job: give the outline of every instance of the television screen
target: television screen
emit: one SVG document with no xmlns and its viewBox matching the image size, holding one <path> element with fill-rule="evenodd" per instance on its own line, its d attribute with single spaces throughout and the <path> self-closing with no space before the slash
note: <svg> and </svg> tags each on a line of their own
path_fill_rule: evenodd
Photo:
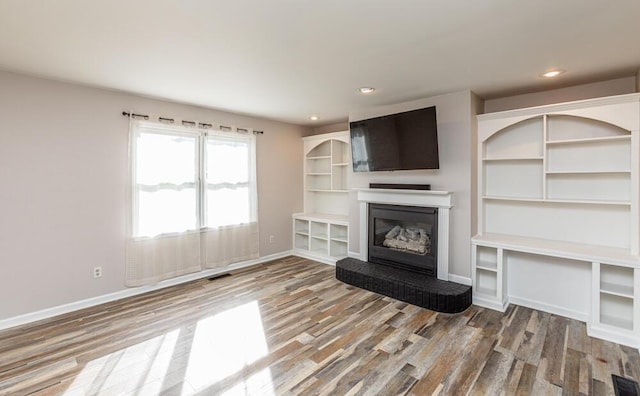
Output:
<svg viewBox="0 0 640 396">
<path fill-rule="evenodd" d="M 439 169 L 438 143 L 437 138 L 436 107 L 429 107 L 416 110 L 358 121 L 350 122 L 350 128 L 353 168 L 354 172 L 386 171 L 395 170 L 428 169 Z"/>
</svg>

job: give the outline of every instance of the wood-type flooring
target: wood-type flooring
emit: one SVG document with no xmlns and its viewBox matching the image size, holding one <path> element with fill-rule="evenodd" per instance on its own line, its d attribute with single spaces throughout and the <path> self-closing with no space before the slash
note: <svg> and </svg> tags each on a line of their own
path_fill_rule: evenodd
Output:
<svg viewBox="0 0 640 396">
<path fill-rule="evenodd" d="M 399 394 L 428 395 L 501 394 L 544 395 L 577 394 L 614 395 L 611 373 L 640 380 L 640 356 L 635 349 L 586 336 L 585 323 L 518 306 L 511 306 L 505 314 L 473 306 L 461 314 L 437 313 L 350 286 L 335 280 L 333 267 L 296 257 L 290 257 L 234 272 L 229 276 L 210 281 L 205 279 L 144 294 L 0 332 L 0 395 L 157 395 L 225 394 L 242 395 L 395 395 Z"/>
</svg>

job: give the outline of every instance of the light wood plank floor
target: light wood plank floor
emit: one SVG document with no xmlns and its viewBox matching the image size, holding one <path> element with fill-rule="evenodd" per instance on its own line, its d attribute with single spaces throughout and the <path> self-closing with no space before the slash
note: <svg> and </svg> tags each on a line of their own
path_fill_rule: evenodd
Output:
<svg viewBox="0 0 640 396">
<path fill-rule="evenodd" d="M 586 336 L 584 323 L 514 305 L 504 314 L 473 306 L 462 314 L 439 314 L 343 284 L 334 278 L 334 267 L 291 257 L 240 271 L 213 281 L 201 280 L 69 314 L 49 320 L 0 332 L 0 394 L 74 395 L 237 394 L 311 394 L 342 395 L 353 394 L 414 395 L 511 394 L 612 394 L 611 373 L 640 380 L 640 358 L 637 350 Z"/>
</svg>

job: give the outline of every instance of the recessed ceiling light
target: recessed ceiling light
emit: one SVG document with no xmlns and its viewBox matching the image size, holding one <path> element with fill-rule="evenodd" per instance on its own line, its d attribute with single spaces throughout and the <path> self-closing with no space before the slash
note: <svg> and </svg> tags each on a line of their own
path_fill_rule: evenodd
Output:
<svg viewBox="0 0 640 396">
<path fill-rule="evenodd" d="M 315 121 L 319 120 L 319 117 L 316 115 L 311 115 L 310 118 L 310 120 Z"/>
<path fill-rule="evenodd" d="M 558 76 L 566 72 L 566 70 L 562 69 L 555 69 L 548 71 L 539 75 L 540 77 L 545 78 L 553 78 Z"/>
<path fill-rule="evenodd" d="M 360 87 L 359 89 L 360 93 L 365 94 L 369 94 L 374 92 L 375 90 L 375 88 L 371 87 Z"/>
</svg>

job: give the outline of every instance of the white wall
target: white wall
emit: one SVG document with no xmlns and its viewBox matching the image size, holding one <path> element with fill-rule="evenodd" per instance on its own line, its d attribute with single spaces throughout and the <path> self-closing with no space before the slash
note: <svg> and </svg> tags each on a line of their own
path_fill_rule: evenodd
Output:
<svg viewBox="0 0 640 396">
<path fill-rule="evenodd" d="M 264 130 L 264 135 L 258 136 L 257 155 L 260 232 L 260 256 L 291 250 L 291 213 L 302 211 L 302 136 L 308 133 L 308 128 L 110 91 L 0 72 L 0 320 L 43 309 L 123 290 L 125 264 L 125 191 L 127 175 L 128 120 L 120 114 L 124 109 L 140 113 L 153 113 L 190 120 L 218 122 Z M 93 279 L 91 269 L 96 266 L 103 266 L 103 278 Z M 269 235 L 275 235 L 275 243 L 269 244 Z"/>
<path fill-rule="evenodd" d="M 475 173 L 475 164 L 472 160 L 472 126 L 475 122 L 475 117 L 472 113 L 479 102 L 470 90 L 408 102 L 350 112 L 349 120 L 353 121 L 436 105 L 438 129 L 440 169 L 384 172 L 359 172 L 350 174 L 351 188 L 368 188 L 369 183 L 418 183 L 431 184 L 432 190 L 445 190 L 453 192 L 454 205 L 451 211 L 450 259 L 449 273 L 470 278 L 470 249 L 472 206 L 471 178 Z M 359 208 L 355 192 L 350 192 L 350 229 L 349 242 L 351 251 L 360 253 L 359 240 Z"/>
<path fill-rule="evenodd" d="M 601 97 L 625 94 L 636 92 L 636 76 L 628 77 L 562 88 L 526 94 L 490 99 L 484 101 L 484 111 L 488 113 L 507 110 L 524 108 L 549 104 L 559 103 Z"/>
</svg>

